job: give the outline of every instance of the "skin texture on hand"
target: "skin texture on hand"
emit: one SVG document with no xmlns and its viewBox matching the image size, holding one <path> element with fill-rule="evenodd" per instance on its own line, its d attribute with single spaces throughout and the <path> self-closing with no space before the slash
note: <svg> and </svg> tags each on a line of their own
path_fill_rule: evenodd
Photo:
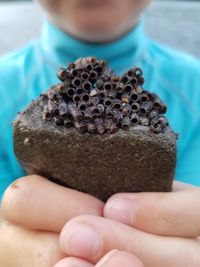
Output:
<svg viewBox="0 0 200 267">
<path fill-rule="evenodd" d="M 32 175 L 17 180 L 9 186 L 4 195 L 1 206 L 0 243 L 0 266 L 5 267 L 51 267 L 66 256 L 61 250 L 59 246 L 59 233 L 65 223 L 75 216 L 82 214 L 92 214 L 98 216 L 103 216 L 103 211 L 104 203 L 92 196 L 70 189 L 57 185 L 40 176 Z"/>
<path fill-rule="evenodd" d="M 128 193 L 122 194 L 118 194 L 110 198 L 104 209 L 104 216 L 121 222 L 143 231 L 155 234 L 161 235 L 183 237 L 195 237 L 200 235 L 200 214 L 199 210 L 200 204 L 200 188 L 189 186 L 185 191 L 177 191 L 169 194 L 163 193 L 144 193 L 134 194 Z"/>
<path fill-rule="evenodd" d="M 111 250 L 116 249 L 126 251 L 135 255 L 141 260 L 145 267 L 190 267 L 200 267 L 200 216 L 199 212 L 200 196 L 200 189 L 178 183 L 176 186 L 176 192 L 166 193 L 118 194 L 110 199 L 104 207 L 104 217 L 98 217 L 91 215 L 82 215 L 72 219 L 66 224 L 61 233 L 60 238 L 60 244 L 61 250 L 69 255 L 82 258 L 95 264 L 107 253 Z M 128 217 L 122 215 L 125 204 L 124 199 L 128 201 L 127 208 L 130 204 L 133 214 L 128 218 L 132 221 L 125 222 Z M 110 202 L 117 199 L 118 208 L 115 207 L 114 211 L 109 208 Z M 134 203 L 140 207 L 135 208 Z M 123 204 L 119 204 L 122 198 Z"/>
<path fill-rule="evenodd" d="M 103 211 L 104 203 L 94 197 L 84 193 L 60 186 L 40 176 L 34 175 L 30 175 L 19 179 L 9 186 L 4 195 L 2 202 L 2 215 L 5 220 L 25 228 L 36 230 L 41 230 L 59 232 L 67 221 L 73 217 L 82 214 L 93 214 L 99 216 L 103 216 Z"/>
<path fill-rule="evenodd" d="M 63 259 L 66 254 L 62 253 L 60 249 L 58 240 L 59 234 L 47 232 L 26 230 L 26 229 L 20 227 L 7 222 L 3 221 L 0 226 L 0 266 L 5 267 L 51 267 L 56 264 L 59 260 Z"/>
</svg>

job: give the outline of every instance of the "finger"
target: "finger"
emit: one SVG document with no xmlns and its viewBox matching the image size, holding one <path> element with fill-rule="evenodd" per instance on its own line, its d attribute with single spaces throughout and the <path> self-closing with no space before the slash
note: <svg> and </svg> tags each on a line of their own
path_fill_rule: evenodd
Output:
<svg viewBox="0 0 200 267">
<path fill-rule="evenodd" d="M 124 223 L 138 229 L 151 233 L 162 235 L 186 237 L 196 237 L 200 235 L 200 190 L 196 190 L 192 191 L 187 191 L 168 193 L 155 193 L 123 194 L 117 194 L 110 198 L 107 202 L 104 209 L 104 216 Z"/>
<path fill-rule="evenodd" d="M 124 251 L 112 250 L 103 257 L 95 266 L 96 267 L 120 267 L 124 266 L 129 267 L 143 267 L 143 265 L 139 260 L 137 257 L 130 253 Z M 94 264 L 91 263 L 85 260 L 73 257 L 69 257 L 64 259 L 57 263 L 54 267 L 75 267 L 73 266 L 80 267 L 94 267 Z"/>
<path fill-rule="evenodd" d="M 58 262 L 54 267 L 94 267 L 94 264 L 91 263 L 85 260 L 73 257 L 67 257 L 69 258 L 65 258 Z"/>
<path fill-rule="evenodd" d="M 190 184 L 184 183 L 185 182 L 174 181 L 173 184 L 173 190 L 174 192 L 179 191 L 195 190 L 200 190 L 200 187 L 194 186 Z"/>
<path fill-rule="evenodd" d="M 33 175 L 16 180 L 5 192 L 2 202 L 2 215 L 6 220 L 29 229 L 53 231 L 59 232 L 67 221 L 73 217 L 80 214 L 87 214 L 102 215 L 103 203 L 94 197 L 78 191 L 63 187 L 39 176 Z"/>
<path fill-rule="evenodd" d="M 116 221 L 101 217 L 89 215 L 83 215 L 72 219 L 71 221 L 66 224 L 61 233 L 60 238 L 60 246 L 63 252 L 73 256 L 83 258 L 95 263 L 96 263 L 107 253 L 111 250 L 116 249 L 126 251 L 135 255 L 141 260 L 144 266 L 153 267 L 179 267 L 198 266 L 200 259 L 200 249 L 195 239 L 163 237 L 146 233 L 135 229 Z"/>
<path fill-rule="evenodd" d="M 120 267 L 124 266 L 129 267 L 144 267 L 140 260 L 135 256 L 132 254 L 125 251 L 112 250 L 103 257 L 95 266 L 96 267 Z"/>
<path fill-rule="evenodd" d="M 10 267 L 51 267 L 57 262 L 62 259 L 65 255 L 60 251 L 58 239 L 58 235 L 54 233 L 42 232 L 37 232 L 20 228 L 9 223 L 1 223 L 0 232 L 0 265 Z"/>
</svg>

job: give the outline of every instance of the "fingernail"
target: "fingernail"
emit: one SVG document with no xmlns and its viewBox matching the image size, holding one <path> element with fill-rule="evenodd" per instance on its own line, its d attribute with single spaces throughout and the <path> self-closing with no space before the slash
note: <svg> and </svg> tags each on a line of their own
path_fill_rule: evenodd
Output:
<svg viewBox="0 0 200 267">
<path fill-rule="evenodd" d="M 111 199 L 106 203 L 104 211 L 104 216 L 107 217 L 108 217 L 121 222 L 129 225 L 132 223 L 133 211 L 133 205 L 131 200 L 124 198 L 116 198 L 118 197 Z"/>
<path fill-rule="evenodd" d="M 68 229 L 66 227 L 62 233 L 61 232 L 60 243 L 61 247 L 64 252 L 70 255 L 75 256 L 86 258 L 91 258 L 95 256 L 97 254 L 100 247 L 100 237 L 96 230 L 90 226 L 86 224 L 79 224 Z"/>
<path fill-rule="evenodd" d="M 96 267 L 103 267 L 106 262 L 107 264 L 107 262 L 111 257 L 111 256 L 117 252 L 119 251 L 117 250 L 113 250 L 111 251 L 104 256 L 95 266 Z"/>
</svg>

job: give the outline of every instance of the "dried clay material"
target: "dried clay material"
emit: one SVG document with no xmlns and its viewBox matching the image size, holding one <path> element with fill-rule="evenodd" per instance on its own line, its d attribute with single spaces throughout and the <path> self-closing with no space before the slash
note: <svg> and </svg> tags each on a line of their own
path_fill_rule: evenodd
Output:
<svg viewBox="0 0 200 267">
<path fill-rule="evenodd" d="M 28 105 L 23 112 L 19 113 L 14 123 L 14 147 L 16 156 L 27 172 L 39 174 L 59 184 L 91 194 L 105 201 L 112 195 L 118 192 L 171 191 L 176 162 L 176 136 L 170 127 L 168 121 L 164 115 L 167 109 L 161 99 L 155 94 L 143 89 L 144 80 L 142 70 L 136 66 L 120 77 L 114 74 L 108 67 L 105 61 L 101 61 L 94 58 L 82 58 L 73 63 L 66 68 L 60 68 L 57 74 L 61 82 L 42 94 L 39 98 Z"/>
<path fill-rule="evenodd" d="M 120 129 L 127 130 L 132 126 L 141 125 L 149 127 L 150 131 L 156 134 L 162 133 L 166 131 L 169 125 L 168 121 L 164 115 L 167 109 L 166 106 L 156 94 L 143 90 L 144 78 L 142 77 L 143 73 L 141 69 L 137 67 L 129 70 L 121 77 L 116 76 L 107 66 L 105 61 L 99 61 L 94 58 L 80 59 L 76 62 L 68 65 L 68 67 L 59 69 L 57 75 L 62 83 L 52 87 L 48 92 L 42 95 L 47 104 L 44 106 L 43 119 L 53 122 L 56 126 L 69 128 L 74 127 L 78 132 L 82 133 L 87 132 L 95 134 L 96 133 L 101 135 L 105 133 L 114 134 Z"/>
</svg>

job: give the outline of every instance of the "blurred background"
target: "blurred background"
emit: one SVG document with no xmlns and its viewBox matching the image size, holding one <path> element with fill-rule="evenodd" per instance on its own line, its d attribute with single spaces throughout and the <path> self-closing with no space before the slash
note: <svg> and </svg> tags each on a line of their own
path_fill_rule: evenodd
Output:
<svg viewBox="0 0 200 267">
<path fill-rule="evenodd" d="M 146 30 L 150 36 L 160 42 L 169 44 L 174 47 L 188 52 L 200 58 L 200 31 L 199 27 L 200 23 L 200 0 L 193 1 L 181 0 L 154 0 L 150 8 L 147 10 L 145 18 L 146 22 Z M 40 26 L 42 22 L 42 11 L 30 0 L 21 1 L 17 0 L 0 0 L 0 30 L 1 34 L 0 41 L 0 57 L 21 47 L 39 36 L 40 32 Z"/>
</svg>

